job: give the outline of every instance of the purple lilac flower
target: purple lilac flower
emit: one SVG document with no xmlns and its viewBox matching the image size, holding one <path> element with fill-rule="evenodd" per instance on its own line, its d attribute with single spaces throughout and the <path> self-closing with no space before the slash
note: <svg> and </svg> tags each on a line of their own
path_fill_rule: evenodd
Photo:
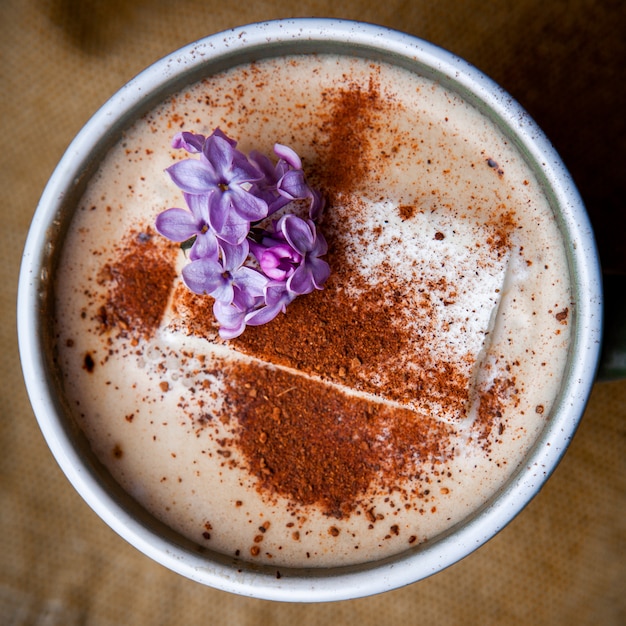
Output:
<svg viewBox="0 0 626 626">
<path fill-rule="evenodd" d="M 174 242 L 192 242 L 189 255 L 190 261 L 182 270 L 183 280 L 193 293 L 211 295 L 215 299 L 213 310 L 222 339 L 231 339 L 241 334 L 247 326 L 265 324 L 282 312 L 297 296 L 322 288 L 331 271 L 322 257 L 327 251 L 327 243 L 315 224 L 324 207 L 324 198 L 306 182 L 300 158 L 290 147 L 276 143 L 273 150 L 278 159 L 275 165 L 263 154 L 254 151 L 249 158 L 236 149 L 235 141 L 217 129 L 208 137 L 188 132 L 177 133 L 171 145 L 199 157 L 182 160 L 167 170 L 172 180 L 182 191 L 188 210 L 180 208 L 167 209 L 156 218 L 157 231 Z M 309 201 L 309 220 L 286 211 L 294 201 Z M 264 219 L 283 208 L 283 216 L 264 227 Z"/>
<path fill-rule="evenodd" d="M 303 259 L 302 255 L 292 247 L 282 235 L 281 233 L 270 233 L 260 238 L 260 242 L 250 240 L 250 251 L 256 259 L 262 271 L 269 279 L 280 281 L 286 281 L 295 271 Z"/>
<path fill-rule="evenodd" d="M 206 196 L 208 200 L 208 223 L 220 238 L 230 243 L 241 243 L 246 237 L 250 229 L 250 223 L 261 220 L 268 215 L 268 203 L 253 193 L 253 184 L 263 178 L 262 172 L 235 148 L 236 144 L 222 133 L 217 131 L 202 142 L 193 140 L 181 134 L 175 144 L 195 150 L 203 143 L 199 159 L 184 159 L 166 169 L 173 181 L 183 192 L 192 195 Z"/>
<path fill-rule="evenodd" d="M 310 219 L 319 219 L 324 207 L 324 200 L 322 195 L 307 184 L 302 169 L 301 159 L 294 150 L 277 142 L 274 146 L 274 154 L 280 158 L 274 166 L 268 157 L 256 151 L 251 152 L 251 158 L 264 175 L 265 191 L 269 207 L 267 215 L 271 215 L 295 200 L 306 200 L 310 201 L 309 214 Z"/>
<path fill-rule="evenodd" d="M 221 247 L 221 258 L 204 257 L 193 261 L 184 267 L 182 271 L 184 281 L 193 292 L 202 295 L 206 294 L 225 304 L 233 304 L 244 311 L 256 303 L 256 299 L 263 296 L 265 286 L 270 281 L 258 270 L 243 265 L 248 256 L 248 244 L 245 240 L 241 245 L 232 245 L 222 241 Z"/>
<path fill-rule="evenodd" d="M 270 248 L 267 248 L 260 254 L 259 263 L 263 272 L 271 279 L 278 280 L 286 280 L 291 276 L 302 261 L 302 256 L 286 242 L 284 243 L 278 243 Z"/>
<path fill-rule="evenodd" d="M 182 148 L 188 152 L 193 154 L 202 152 L 203 147 L 206 140 L 205 136 L 201 134 L 197 134 L 189 132 L 180 132 L 172 139 L 172 147 L 178 149 Z M 221 134 L 227 141 L 233 142 L 220 131 L 217 128 L 215 132 Z"/>
<path fill-rule="evenodd" d="M 327 251 L 327 244 L 322 234 L 317 232 L 315 224 L 312 220 L 304 220 L 292 214 L 286 214 L 278 221 L 276 228 L 283 236 L 291 248 L 301 256 L 302 260 L 296 269 L 289 277 L 286 285 L 288 290 L 299 295 L 310 293 L 315 289 L 321 289 L 330 274 L 329 264 L 321 258 Z"/>
<path fill-rule="evenodd" d="M 262 325 L 274 319 L 280 313 L 286 313 L 286 307 L 296 298 L 297 294 L 288 290 L 285 283 L 276 281 L 268 284 L 265 289 L 264 298 L 265 305 L 249 313 L 246 318 L 247 325 Z"/>
<path fill-rule="evenodd" d="M 168 209 L 159 214 L 156 219 L 156 228 L 159 233 L 171 240 L 177 242 L 186 242 L 195 238 L 190 250 L 190 259 L 212 258 L 217 259 L 219 252 L 217 235 L 210 227 L 208 219 L 208 197 L 199 195 L 183 194 L 190 211 L 180 208 L 174 208 Z"/>
<path fill-rule="evenodd" d="M 215 300 L 213 307 L 213 313 L 220 327 L 218 332 L 222 338 L 227 340 L 236 338 L 243 333 L 246 327 L 246 317 L 249 315 L 250 311 L 240 309 L 232 304 L 228 304 Z M 263 305 L 262 298 L 259 298 L 259 305 Z M 252 306 L 251 311 L 255 310 Z"/>
</svg>

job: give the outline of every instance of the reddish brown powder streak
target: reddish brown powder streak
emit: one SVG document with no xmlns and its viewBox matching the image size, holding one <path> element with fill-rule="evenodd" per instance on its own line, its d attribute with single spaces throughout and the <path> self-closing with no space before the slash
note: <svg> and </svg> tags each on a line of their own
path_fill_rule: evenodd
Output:
<svg viewBox="0 0 626 626">
<path fill-rule="evenodd" d="M 372 129 L 383 124 L 388 105 L 381 97 L 376 77 L 371 76 L 367 89 L 355 82 L 346 88 L 329 90 L 323 94 L 327 110 L 320 112 L 320 137 L 318 147 L 320 158 L 319 166 L 313 165 L 311 169 L 312 178 L 317 179 L 331 204 L 336 193 L 348 193 L 359 189 L 360 183 L 364 178 L 373 174 L 372 160 L 378 158 L 373 152 L 369 137 L 373 136 Z"/>
<path fill-rule="evenodd" d="M 160 324 L 176 274 L 174 266 L 174 248 L 164 243 L 163 239 L 154 237 L 150 231 L 146 233 L 132 233 L 127 241 L 121 244 L 115 255 L 116 261 L 106 265 L 101 273 L 100 282 L 109 286 L 106 303 L 100 307 L 97 317 L 103 331 L 115 328 L 121 333 L 129 333 L 134 336 L 150 337 Z"/>
<path fill-rule="evenodd" d="M 244 454 L 250 470 L 258 479 L 259 489 L 284 496 L 299 505 L 319 505 L 327 515 L 340 518 L 346 516 L 363 501 L 372 485 L 388 493 L 400 487 L 405 480 L 418 476 L 423 463 L 437 463 L 436 459 L 451 454 L 446 449 L 449 427 L 408 410 L 391 408 L 347 395 L 323 384 L 309 381 L 282 371 L 248 365 L 229 367 L 225 401 L 237 417 L 236 444 Z"/>
<path fill-rule="evenodd" d="M 488 389 L 483 389 L 480 393 L 480 401 L 477 420 L 474 424 L 474 429 L 478 431 L 480 437 L 483 442 L 483 445 L 487 450 L 490 446 L 490 436 L 497 425 L 503 430 L 505 426 L 504 417 L 504 411 L 508 401 L 517 394 L 515 378 L 497 378 Z"/>
<path fill-rule="evenodd" d="M 468 394 L 467 379 L 454 364 L 434 361 L 427 344 L 430 336 L 428 327 L 422 337 L 402 326 L 396 303 L 381 302 L 383 289 L 367 289 L 358 297 L 349 297 L 339 289 L 342 271 L 338 269 L 325 289 L 297 299 L 291 304 L 286 315 L 281 315 L 268 325 L 248 328 L 244 334 L 232 342 L 237 349 L 267 361 L 300 370 L 363 391 L 381 394 L 388 399 L 404 402 L 442 400 L 451 411 L 464 414 Z M 413 359 L 419 367 L 410 370 L 398 367 L 398 356 L 416 348 L 410 342 L 424 344 L 421 354 Z M 384 373 L 386 380 L 383 389 L 370 380 L 376 372 Z M 430 309 L 426 300 L 426 318 Z"/>
<path fill-rule="evenodd" d="M 500 256 L 505 254 L 510 251 L 511 247 L 511 241 L 510 243 L 511 233 L 519 226 L 515 218 L 513 213 L 502 206 L 491 221 L 490 225 L 492 229 L 491 234 L 487 240 L 487 244 Z"/>
</svg>

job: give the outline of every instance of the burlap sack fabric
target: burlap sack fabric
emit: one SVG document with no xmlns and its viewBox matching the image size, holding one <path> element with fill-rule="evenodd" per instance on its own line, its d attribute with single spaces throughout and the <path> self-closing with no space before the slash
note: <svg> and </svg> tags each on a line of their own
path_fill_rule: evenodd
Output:
<svg viewBox="0 0 626 626">
<path fill-rule="evenodd" d="M 93 625 L 132 624 L 327 624 L 367 626 L 371 624 L 626 624 L 626 382 L 597 383 L 582 425 L 567 455 L 543 491 L 514 522 L 478 552 L 440 574 L 406 588 L 367 599 L 321 605 L 282 604 L 236 597 L 190 582 L 150 561 L 109 530 L 78 496 L 61 473 L 43 441 L 28 403 L 21 376 L 16 342 L 15 297 L 20 256 L 30 220 L 46 180 L 71 139 L 101 103 L 131 77 L 159 57 L 195 39 L 238 24 L 281 17 L 314 15 L 351 18 L 383 24 L 421 36 L 465 57 L 506 87 L 545 129 L 574 175 L 593 217 L 606 271 L 624 271 L 626 259 L 620 245 L 625 223 L 623 170 L 625 150 L 624 110 L 625 6 L 620 0 L 556 2 L 526 0 L 510 3 L 479 0 L 348 2 L 264 0 L 249 3 L 143 0 L 4 0 L 0 4 L 0 86 L 2 222 L 0 252 L 1 292 L 0 359 L 0 624 Z"/>
</svg>

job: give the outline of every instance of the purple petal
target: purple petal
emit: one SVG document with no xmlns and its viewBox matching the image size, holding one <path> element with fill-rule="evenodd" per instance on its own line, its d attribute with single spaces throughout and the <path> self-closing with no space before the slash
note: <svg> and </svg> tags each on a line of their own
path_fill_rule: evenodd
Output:
<svg viewBox="0 0 626 626">
<path fill-rule="evenodd" d="M 281 312 L 286 312 L 287 305 L 292 302 L 296 295 L 287 291 L 284 283 L 279 283 L 275 282 L 269 284 L 266 289 L 266 306 L 260 308 L 253 311 L 246 316 L 246 322 L 250 325 L 262 325 L 272 320 Z"/>
<path fill-rule="evenodd" d="M 315 288 L 315 286 L 312 275 L 308 268 L 304 265 L 300 265 L 288 280 L 287 283 L 287 288 L 295 294 L 302 295 L 312 292 Z"/>
<path fill-rule="evenodd" d="M 308 267 L 311 275 L 311 279 L 316 289 L 322 289 L 324 284 L 330 275 L 330 265 L 325 261 L 316 257 L 310 257 L 307 261 Z"/>
<path fill-rule="evenodd" d="M 184 149 L 190 153 L 197 153 L 201 152 L 206 138 L 204 135 L 187 132 L 180 132 L 174 136 L 172 143 L 172 147 L 176 149 Z"/>
<path fill-rule="evenodd" d="M 209 230 L 208 232 L 198 234 L 189 254 L 191 260 L 193 261 L 202 258 L 210 258 L 217 261 L 219 257 L 219 249 L 217 237 L 214 232 Z"/>
<path fill-rule="evenodd" d="M 320 218 L 325 207 L 325 198 L 318 190 L 311 188 L 311 203 L 309 211 L 309 217 L 313 220 L 317 220 Z"/>
<path fill-rule="evenodd" d="M 209 224 L 209 199 L 212 194 L 208 194 L 196 195 L 188 193 L 183 193 L 186 203 L 193 215 L 194 215 L 201 225 Z"/>
<path fill-rule="evenodd" d="M 194 195 L 211 193 L 215 190 L 218 182 L 215 172 L 211 171 L 209 164 L 195 159 L 186 159 L 172 165 L 166 170 L 176 185 L 183 191 Z"/>
<path fill-rule="evenodd" d="M 273 281 L 267 285 L 265 292 L 265 300 L 268 305 L 272 306 L 280 302 L 287 304 L 295 299 L 295 295 L 291 293 L 287 290 L 285 282 Z"/>
<path fill-rule="evenodd" d="M 271 321 L 282 311 L 284 312 L 285 306 L 278 304 L 272 305 L 274 306 L 267 305 L 248 313 L 245 319 L 247 324 L 253 326 L 263 325 Z"/>
<path fill-rule="evenodd" d="M 219 282 L 215 289 L 214 288 L 212 292 L 208 293 L 217 301 L 230 304 L 232 303 L 235 296 L 235 288 L 231 281 L 226 279 L 222 278 Z M 215 279 L 217 283 L 218 279 Z"/>
<path fill-rule="evenodd" d="M 316 231 L 316 235 L 315 242 L 309 254 L 316 257 L 321 256 L 326 254 L 328 250 L 328 245 L 326 240 L 321 232 Z"/>
<path fill-rule="evenodd" d="M 242 334 L 246 326 L 245 316 L 247 311 L 242 311 L 231 305 L 216 301 L 213 307 L 213 312 L 216 319 L 220 325 L 219 334 L 224 339 L 232 339 Z"/>
<path fill-rule="evenodd" d="M 234 146 L 228 139 L 214 133 L 205 143 L 203 151 L 204 156 L 211 164 L 214 168 L 219 178 L 217 182 L 227 185 L 231 185 L 237 183 L 259 180 L 263 178 L 262 173 L 250 162 L 244 154 L 234 148 Z"/>
<path fill-rule="evenodd" d="M 302 257 L 299 253 L 286 243 L 281 243 L 266 249 L 260 254 L 259 263 L 265 275 L 272 279 L 279 280 L 286 280 L 295 270 L 296 265 L 302 261 Z"/>
<path fill-rule="evenodd" d="M 311 193 L 311 189 L 306 183 L 302 171 L 298 170 L 290 170 L 284 174 L 278 183 L 277 188 L 279 193 L 293 200 L 296 199 L 304 199 L 310 197 Z"/>
<path fill-rule="evenodd" d="M 300 158 L 294 150 L 287 146 L 277 143 L 274 146 L 274 151 L 277 156 L 288 164 L 295 169 L 298 170 L 302 169 L 302 164 Z"/>
<path fill-rule="evenodd" d="M 222 242 L 221 247 L 223 254 L 223 266 L 225 271 L 232 272 L 240 268 L 248 257 L 249 251 L 249 243 L 244 239 L 240 244 L 233 244 L 226 242 Z"/>
<path fill-rule="evenodd" d="M 235 149 L 231 143 L 220 135 L 215 133 L 207 139 L 204 145 L 203 154 L 214 169 L 219 179 L 215 182 L 227 184 L 229 180 L 224 178 L 224 174 L 229 171 L 232 165 Z"/>
<path fill-rule="evenodd" d="M 249 222 L 241 218 L 233 211 L 223 209 L 220 201 L 223 194 L 217 192 L 209 198 L 209 224 L 219 237 L 225 241 L 232 244 L 240 244 L 248 235 L 250 226 Z"/>
<path fill-rule="evenodd" d="M 242 189 L 234 189 L 223 194 L 224 198 L 224 202 L 228 202 L 233 210 L 242 218 L 249 222 L 258 221 L 265 218 L 268 213 L 268 204 L 262 199 Z"/>
<path fill-rule="evenodd" d="M 249 156 L 250 159 L 263 175 L 264 179 L 264 184 L 271 187 L 276 185 L 278 179 L 276 176 L 275 168 L 271 160 L 265 155 L 253 149 Z"/>
<path fill-rule="evenodd" d="M 218 127 L 212 132 L 211 136 L 217 136 L 223 139 L 229 143 L 234 149 L 237 145 L 237 141 L 229 137 Z"/>
<path fill-rule="evenodd" d="M 268 216 L 272 215 L 285 206 L 289 204 L 292 200 L 286 196 L 279 196 L 268 202 Z"/>
<path fill-rule="evenodd" d="M 223 277 L 223 269 L 220 263 L 210 258 L 201 258 L 188 264 L 183 268 L 182 273 L 185 284 L 195 293 L 202 295 L 206 294 L 211 295 L 217 299 L 223 301 L 231 302 L 233 295 L 233 288 L 229 280 Z"/>
<path fill-rule="evenodd" d="M 316 233 L 315 225 L 309 221 L 308 222 L 292 214 L 287 214 L 280 219 L 277 226 L 282 232 L 288 242 L 292 247 L 303 255 L 314 248 Z"/>
<path fill-rule="evenodd" d="M 255 269 L 244 266 L 242 266 L 237 271 L 234 277 L 234 281 L 239 289 L 246 292 L 250 296 L 254 298 L 262 297 L 269 281 L 262 273 Z"/>
<path fill-rule="evenodd" d="M 155 224 L 157 231 L 162 235 L 175 242 L 182 242 L 186 241 L 198 233 L 199 229 L 198 221 L 195 218 L 189 211 L 179 208 L 172 208 L 164 211 L 157 216 Z"/>
</svg>

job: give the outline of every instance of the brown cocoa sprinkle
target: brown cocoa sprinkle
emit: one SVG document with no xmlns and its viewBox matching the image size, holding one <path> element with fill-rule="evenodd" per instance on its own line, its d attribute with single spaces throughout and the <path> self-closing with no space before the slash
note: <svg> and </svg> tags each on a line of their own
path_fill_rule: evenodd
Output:
<svg viewBox="0 0 626 626">
<path fill-rule="evenodd" d="M 538 414 L 543 414 L 545 409 L 543 405 L 537 405 L 535 409 L 535 412 Z"/>
<path fill-rule="evenodd" d="M 250 549 L 250 554 L 254 557 L 258 556 L 260 553 L 260 547 L 257 545 L 252 545 Z"/>
<path fill-rule="evenodd" d="M 90 353 L 86 353 L 83 360 L 83 369 L 85 369 L 88 373 L 92 373 L 94 371 L 95 365 L 94 359 Z"/>
<path fill-rule="evenodd" d="M 102 331 L 109 331 L 115 328 L 121 334 L 130 334 L 147 337 L 151 336 L 159 325 L 167 303 L 169 294 L 176 276 L 174 260 L 177 249 L 163 238 L 154 236 L 151 230 L 144 232 L 134 232 L 118 246 L 113 256 L 116 260 L 104 267 L 99 278 L 100 282 L 108 287 L 108 294 L 105 304 L 99 307 L 96 316 Z"/>
<path fill-rule="evenodd" d="M 565 324 L 568 317 L 569 312 L 569 308 L 565 308 L 565 309 L 555 315 L 555 316 L 557 320 L 558 321 Z"/>
<path fill-rule="evenodd" d="M 113 456 L 117 459 L 121 459 L 123 455 L 123 451 L 120 445 L 116 444 L 113 449 L 112 452 Z"/>
<path fill-rule="evenodd" d="M 435 240 L 441 241 L 442 240 L 446 237 L 445 236 L 444 234 L 440 232 L 436 232 L 434 236 Z"/>
<path fill-rule="evenodd" d="M 159 385 L 160 389 L 164 392 L 167 392 L 169 389 L 169 384 L 167 381 L 163 381 L 159 383 Z"/>
<path fill-rule="evenodd" d="M 399 213 L 402 220 L 407 220 L 412 218 L 415 214 L 416 209 L 415 206 L 409 205 L 400 205 L 398 208 Z"/>
<path fill-rule="evenodd" d="M 377 77 L 372 74 L 368 86 L 352 83 L 342 88 L 330 89 L 323 94 L 328 113 L 320 112 L 320 137 L 316 145 L 320 151 L 322 167 L 318 172 L 313 165 L 312 177 L 319 179 L 319 185 L 331 202 L 336 192 L 348 193 L 358 188 L 361 181 L 375 169 L 372 165 L 380 156 L 370 141 L 372 127 L 388 122 L 386 115 L 390 106 L 381 95 Z"/>
<path fill-rule="evenodd" d="M 513 212 L 507 209 L 503 204 L 498 212 L 488 224 L 490 228 L 490 235 L 487 239 L 487 243 L 494 252 L 501 256 L 510 251 L 511 247 L 511 233 L 518 227 L 518 223 Z"/>
<path fill-rule="evenodd" d="M 484 446 L 489 447 L 489 436 L 494 428 L 500 426 L 503 415 L 504 408 L 507 402 L 517 394 L 514 378 L 506 379 L 499 378 L 494 380 L 490 387 L 479 392 L 480 403 L 478 410 L 478 416 L 474 424 L 474 428 L 478 431 Z"/>
<path fill-rule="evenodd" d="M 224 397 L 227 406 L 237 414 L 237 423 L 234 444 L 241 450 L 250 471 L 257 477 L 259 491 L 283 495 L 298 504 L 318 504 L 327 515 L 341 518 L 350 514 L 359 503 L 373 483 L 382 483 L 382 488 L 390 489 L 399 482 L 419 474 L 419 464 L 445 457 L 450 427 L 408 410 L 379 405 L 372 407 L 370 401 L 345 395 L 332 387 L 296 376 L 288 372 L 239 363 L 229 366 Z M 262 389 L 273 389 L 273 398 L 270 402 L 260 394 L 254 399 L 249 396 L 245 385 L 254 383 Z M 259 448 L 258 440 L 260 432 L 266 432 L 272 445 Z M 272 419 L 276 407 L 273 403 L 280 403 L 281 421 Z M 289 394 L 280 395 L 282 390 L 293 388 Z M 370 444 L 364 448 L 361 444 L 364 440 Z"/>
<path fill-rule="evenodd" d="M 329 526 L 328 532 L 331 536 L 335 537 L 339 536 L 340 532 L 340 530 L 335 526 L 331 526 L 330 528 Z"/>
</svg>

